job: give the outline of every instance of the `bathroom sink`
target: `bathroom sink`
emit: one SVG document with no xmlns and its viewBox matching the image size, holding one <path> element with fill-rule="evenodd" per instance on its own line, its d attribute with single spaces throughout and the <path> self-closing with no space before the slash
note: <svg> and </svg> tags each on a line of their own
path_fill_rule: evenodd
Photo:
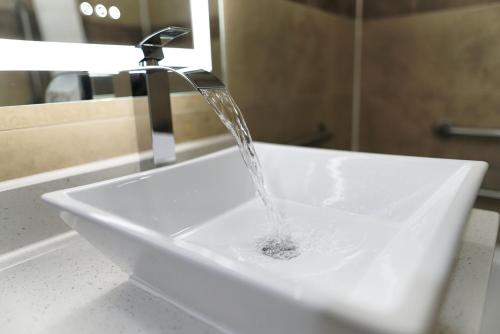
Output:
<svg viewBox="0 0 500 334">
<path fill-rule="evenodd" d="M 256 143 L 256 149 L 259 154 L 268 186 L 298 246 L 298 256 L 288 260 L 267 257 L 256 246 L 269 230 L 264 207 L 256 197 L 253 185 L 236 146 L 190 161 L 95 184 L 44 194 L 43 199 L 59 208 L 63 220 L 80 233 L 131 276 L 133 282 L 166 299 L 225 332 L 248 333 L 424 333 L 431 328 L 455 255 L 463 225 L 466 221 L 487 166 L 484 162 L 393 156 Z"/>
</svg>

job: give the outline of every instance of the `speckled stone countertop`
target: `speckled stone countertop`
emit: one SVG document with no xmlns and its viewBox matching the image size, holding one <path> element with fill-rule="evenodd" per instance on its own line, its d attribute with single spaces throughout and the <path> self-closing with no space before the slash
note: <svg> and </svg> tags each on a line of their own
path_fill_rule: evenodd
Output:
<svg viewBox="0 0 500 334">
<path fill-rule="evenodd" d="M 166 301 L 135 286 L 129 282 L 127 276 L 89 244 L 74 232 L 69 232 L 50 240 L 33 245 L 20 251 L 0 257 L 0 333 L 180 333 L 220 333 L 215 329 L 194 318 Z M 436 325 L 435 333 L 478 333 L 498 227 L 498 214 L 474 209 L 465 231 L 461 248 Z"/>
<path fill-rule="evenodd" d="M 59 242 L 55 250 L 46 252 L 40 256 L 23 261 L 0 272 L 0 333 L 171 333 L 219 333 L 212 328 L 165 301 L 137 287 L 128 281 L 128 277 L 87 242 L 72 232 L 65 240 Z"/>
</svg>

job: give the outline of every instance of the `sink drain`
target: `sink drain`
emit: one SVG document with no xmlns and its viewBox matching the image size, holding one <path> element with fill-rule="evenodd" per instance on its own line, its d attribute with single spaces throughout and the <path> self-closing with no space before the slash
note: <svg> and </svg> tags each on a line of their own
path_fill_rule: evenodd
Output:
<svg viewBox="0 0 500 334">
<path fill-rule="evenodd" d="M 257 245 L 260 252 L 265 255 L 275 259 L 284 260 L 288 260 L 296 257 L 300 255 L 299 248 L 296 242 L 295 242 L 289 237 L 274 237 L 272 238 L 266 238 L 259 240 Z"/>
</svg>

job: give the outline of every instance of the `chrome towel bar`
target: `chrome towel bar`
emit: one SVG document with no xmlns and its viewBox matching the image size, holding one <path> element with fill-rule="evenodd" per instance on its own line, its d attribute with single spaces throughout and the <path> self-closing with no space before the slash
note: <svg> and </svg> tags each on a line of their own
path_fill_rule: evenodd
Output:
<svg viewBox="0 0 500 334">
<path fill-rule="evenodd" d="M 315 146 L 327 141 L 333 137 L 333 133 L 327 130 L 325 126 L 321 124 L 316 132 L 302 137 L 296 138 L 286 143 L 290 145 L 305 146 Z"/>
<path fill-rule="evenodd" d="M 434 133 L 440 136 L 445 137 L 459 136 L 462 137 L 473 137 L 487 139 L 500 139 L 500 129 L 490 128 L 481 128 L 461 127 L 453 125 L 450 121 L 443 120 L 435 123 L 433 127 Z"/>
<path fill-rule="evenodd" d="M 500 191 L 496 190 L 488 189 L 481 188 L 478 193 L 478 197 L 486 198 L 491 199 L 500 200 Z"/>
<path fill-rule="evenodd" d="M 434 133 L 442 137 L 471 137 L 483 139 L 500 139 L 500 129 L 490 128 L 476 128 L 455 126 L 452 122 L 446 120 L 442 120 L 434 123 L 433 128 Z M 500 200 L 500 191 L 496 190 L 481 188 L 478 193 L 478 197 L 492 199 L 496 200 Z"/>
</svg>

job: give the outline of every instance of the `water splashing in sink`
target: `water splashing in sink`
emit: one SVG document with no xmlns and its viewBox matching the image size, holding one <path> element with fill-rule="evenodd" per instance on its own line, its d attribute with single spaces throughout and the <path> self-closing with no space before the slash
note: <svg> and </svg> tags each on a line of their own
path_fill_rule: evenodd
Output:
<svg viewBox="0 0 500 334">
<path fill-rule="evenodd" d="M 256 188 L 257 194 L 267 209 L 267 213 L 268 219 L 271 223 L 271 236 L 265 238 L 268 244 L 261 247 L 263 254 L 276 258 L 291 258 L 296 256 L 273 256 L 277 254 L 293 253 L 297 251 L 297 247 L 293 242 L 287 232 L 287 227 L 280 213 L 276 207 L 272 199 L 265 183 L 260 162 L 254 148 L 251 136 L 248 128 L 241 112 L 229 93 L 226 88 L 217 88 L 215 89 L 200 89 L 201 93 L 212 107 L 220 119 L 235 139 L 244 162 L 248 169 Z M 290 250 L 293 244 L 294 250 Z"/>
</svg>

